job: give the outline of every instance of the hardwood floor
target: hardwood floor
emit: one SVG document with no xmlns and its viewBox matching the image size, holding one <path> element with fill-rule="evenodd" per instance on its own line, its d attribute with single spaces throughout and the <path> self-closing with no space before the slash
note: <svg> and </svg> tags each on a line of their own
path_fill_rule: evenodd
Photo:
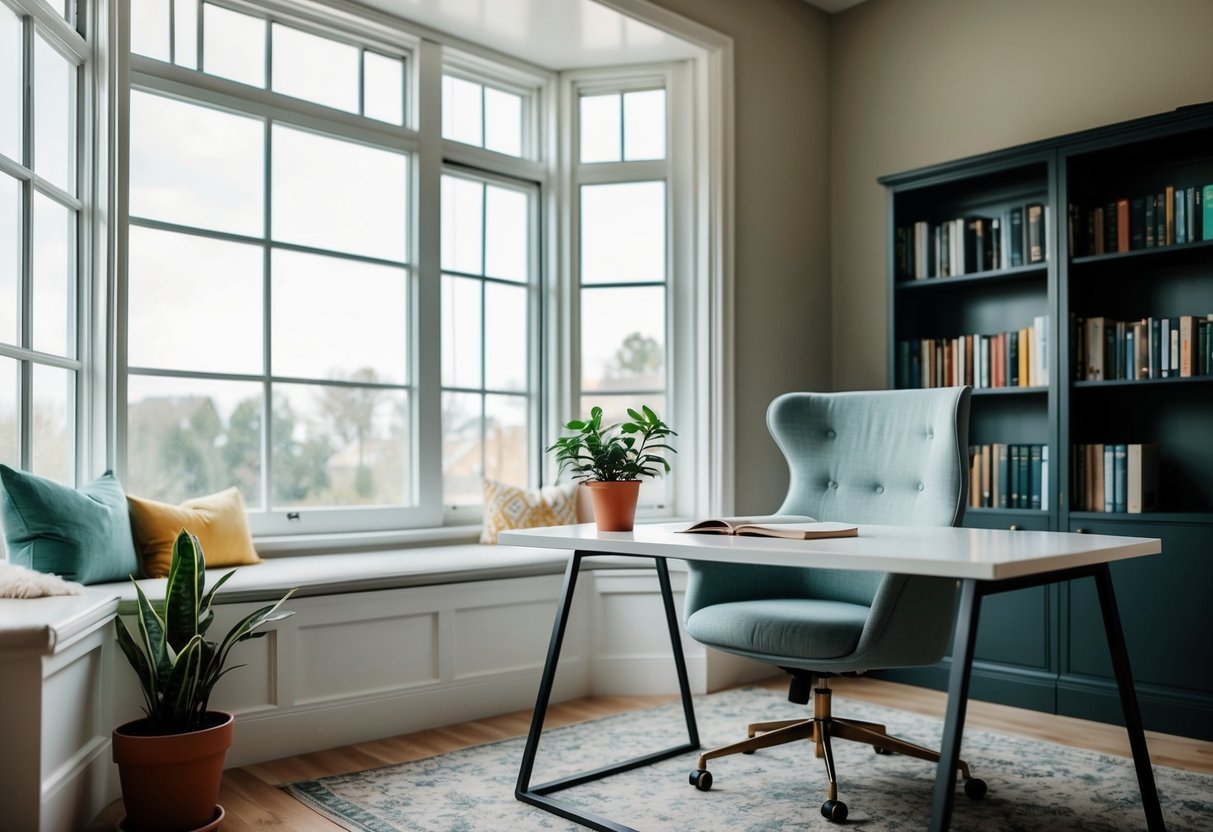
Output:
<svg viewBox="0 0 1213 832">
<path fill-rule="evenodd" d="M 290 830 L 294 832 L 341 832 L 341 828 L 317 815 L 276 788 L 279 784 L 408 761 L 527 733 L 531 712 L 520 711 L 494 717 L 228 770 L 223 779 L 221 802 L 227 812 L 223 832 L 253 832 L 257 830 Z M 975 701 L 969 703 L 966 725 L 1015 734 L 1122 756 L 1130 754 L 1124 730 L 1120 727 Z M 942 718 L 946 696 L 939 692 L 872 679 L 835 679 L 830 683 L 840 697 L 853 698 Z M 652 706 L 676 699 L 672 696 L 591 697 L 551 706 L 546 726 L 553 727 Z M 1159 764 L 1213 774 L 1213 743 L 1147 732 L 1152 759 Z M 123 814 L 120 800 L 106 808 L 88 828 L 88 832 L 111 830 Z M 778 677 L 762 684 L 783 691 L 784 678 Z"/>
</svg>

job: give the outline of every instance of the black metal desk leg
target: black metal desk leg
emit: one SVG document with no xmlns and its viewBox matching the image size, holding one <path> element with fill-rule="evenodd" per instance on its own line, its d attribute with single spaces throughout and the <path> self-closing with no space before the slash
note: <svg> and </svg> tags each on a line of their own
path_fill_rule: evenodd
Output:
<svg viewBox="0 0 1213 832">
<path fill-rule="evenodd" d="M 1145 739 L 1139 706 L 1132 677 L 1129 660 L 1109 567 L 1104 563 L 1094 573 L 1106 635 L 1116 678 L 1124 717 L 1134 761 L 1148 829 L 1152 832 L 1165 832 L 1165 826 Z"/>
<path fill-rule="evenodd" d="M 673 601 L 673 595 L 666 558 L 654 558 L 660 585 L 667 625 L 669 633 L 688 733 L 688 742 L 695 745 L 700 744 L 698 735 L 685 659 L 681 643 L 681 634 Z"/>
<path fill-rule="evenodd" d="M 931 832 L 945 832 L 949 827 L 954 797 L 955 781 L 966 710 L 973 652 L 977 632 L 981 595 L 976 580 L 966 579 L 962 584 L 951 662 L 948 702 L 935 784 L 930 825 Z"/>
<path fill-rule="evenodd" d="M 574 552 L 567 565 L 559 602 L 558 612 L 553 627 L 548 650 L 517 781 L 515 794 L 520 800 L 523 793 L 529 791 L 531 777 L 538 745 L 549 703 L 563 640 L 581 561 L 583 556 L 581 552 Z"/>
</svg>

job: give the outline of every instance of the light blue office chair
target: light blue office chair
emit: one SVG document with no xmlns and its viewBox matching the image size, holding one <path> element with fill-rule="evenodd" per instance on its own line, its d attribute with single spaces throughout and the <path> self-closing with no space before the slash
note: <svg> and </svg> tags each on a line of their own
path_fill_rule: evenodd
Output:
<svg viewBox="0 0 1213 832">
<path fill-rule="evenodd" d="M 956 580 L 855 571 L 691 563 L 684 613 L 688 635 L 710 647 L 777 665 L 792 675 L 789 700 L 805 705 L 813 691 L 813 718 L 749 724 L 748 739 L 702 754 L 690 782 L 705 792 L 712 787 L 707 760 L 802 739 L 812 740 L 824 761 L 830 787 L 821 811 L 828 820 L 845 821 L 848 807 L 839 800 L 830 739 L 839 738 L 871 744 L 878 753 L 896 752 L 937 762 L 939 753 L 889 736 L 883 725 L 832 717 L 828 677 L 877 669 L 932 664 L 944 656 L 954 622 L 957 587 Z M 970 388 L 820 394 L 788 393 L 774 400 L 767 411 L 768 426 L 790 467 L 790 489 L 778 513 L 860 524 L 898 525 L 960 525 L 968 498 L 967 450 Z M 969 797 L 982 798 L 987 787 L 961 761 L 959 768 Z"/>
</svg>

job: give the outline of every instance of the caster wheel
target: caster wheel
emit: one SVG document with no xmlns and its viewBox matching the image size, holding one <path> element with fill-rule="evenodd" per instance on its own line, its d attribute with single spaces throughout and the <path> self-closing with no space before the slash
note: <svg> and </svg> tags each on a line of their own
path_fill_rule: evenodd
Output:
<svg viewBox="0 0 1213 832">
<path fill-rule="evenodd" d="M 701 791 L 707 791 L 711 789 L 713 778 L 710 772 L 706 770 L 695 770 L 690 773 L 689 780 L 690 784 L 694 786 Z"/>
<path fill-rule="evenodd" d="M 846 804 L 837 800 L 828 800 L 821 806 L 821 813 L 827 820 L 836 823 L 840 823 L 845 822 L 848 814 L 848 810 Z"/>
<path fill-rule="evenodd" d="M 893 753 L 890 749 L 883 747 L 878 746 L 874 746 L 874 752 L 878 755 L 883 755 L 881 756 L 890 755 Z"/>
<path fill-rule="evenodd" d="M 746 755 L 752 755 L 756 752 L 753 750 L 749 750 L 741 752 Z"/>
<path fill-rule="evenodd" d="M 986 782 L 983 779 L 973 778 L 964 781 L 964 790 L 966 795 L 973 800 L 980 800 L 986 796 L 988 789 Z"/>
</svg>

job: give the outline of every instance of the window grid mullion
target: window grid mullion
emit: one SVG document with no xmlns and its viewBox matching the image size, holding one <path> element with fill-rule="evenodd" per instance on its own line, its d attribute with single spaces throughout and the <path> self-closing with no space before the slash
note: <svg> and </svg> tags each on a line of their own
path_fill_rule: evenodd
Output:
<svg viewBox="0 0 1213 832">
<path fill-rule="evenodd" d="M 31 174 L 21 179 L 19 183 L 21 197 L 20 201 L 21 267 L 18 278 L 21 307 L 19 318 L 19 345 L 26 350 L 32 350 L 33 291 L 32 282 L 32 213 L 34 188 L 32 180 L 33 164 L 33 85 L 33 54 L 34 24 L 32 16 L 22 16 L 22 44 L 23 100 L 22 161 Z M 18 361 L 18 403 L 19 466 L 28 471 L 32 465 L 32 361 L 27 357 Z"/>
<path fill-rule="evenodd" d="M 260 482 L 263 511 L 270 512 L 272 507 L 271 501 L 273 472 L 272 433 L 273 429 L 272 348 L 272 229 L 273 209 L 272 202 L 273 140 L 273 120 L 266 118 L 262 120 L 263 130 L 263 207 L 262 252 L 263 284 L 262 288 L 263 306 L 262 425 L 261 446 L 262 472 Z"/>
<path fill-rule="evenodd" d="M 169 38 L 169 63 L 176 64 L 176 0 L 167 0 L 169 11 L 169 24 L 168 28 Z"/>
</svg>

